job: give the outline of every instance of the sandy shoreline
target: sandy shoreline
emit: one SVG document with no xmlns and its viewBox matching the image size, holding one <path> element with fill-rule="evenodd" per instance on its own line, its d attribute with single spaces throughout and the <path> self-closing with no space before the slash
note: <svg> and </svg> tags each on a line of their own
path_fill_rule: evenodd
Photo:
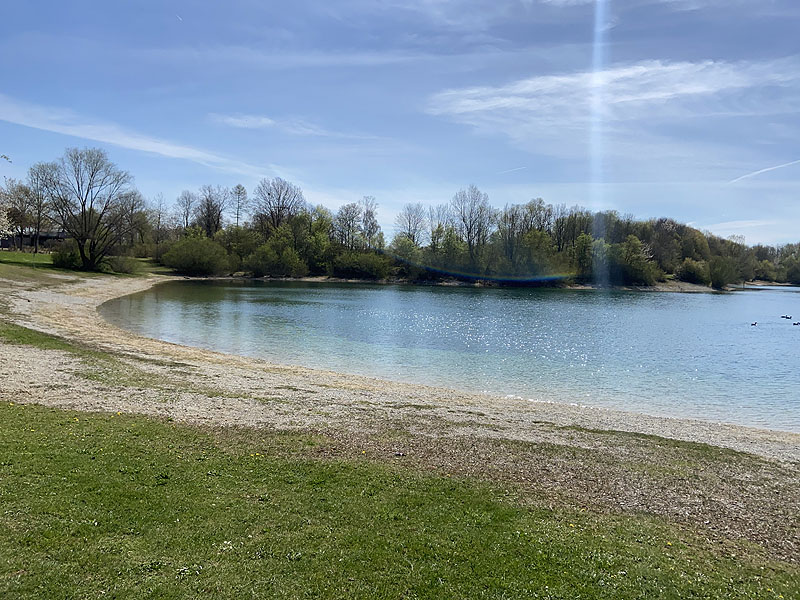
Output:
<svg viewBox="0 0 800 600">
<path fill-rule="evenodd" d="M 561 428 L 570 427 L 648 434 L 684 441 L 706 443 L 783 461 L 800 462 L 800 435 L 694 420 L 658 417 L 621 411 L 475 394 L 299 367 L 275 365 L 259 360 L 187 347 L 142 337 L 109 324 L 96 312 L 99 305 L 111 299 L 144 290 L 171 277 L 124 278 L 100 277 L 87 279 L 63 275 L 63 283 L 55 285 L 12 286 L 6 295 L 14 322 L 127 357 L 149 360 L 145 371 L 154 377 L 176 378 L 177 389 L 186 373 L 193 373 L 191 380 L 219 388 L 225 401 L 211 403 L 187 393 L 171 403 L 150 399 L 146 388 L 141 389 L 137 399 L 130 395 L 114 399 L 103 393 L 92 398 L 86 382 L 80 382 L 75 394 L 44 394 L 43 402 L 88 409 L 121 410 L 171 416 L 182 420 L 227 425 L 290 427 L 364 426 L 377 419 L 402 419 L 424 429 L 429 419 L 448 421 L 450 432 L 525 441 L 561 442 L 566 435 Z M 9 383 L 0 394 L 1 399 L 12 398 L 52 384 L 31 352 L 26 359 L 14 361 L 7 350 L 1 350 L 3 379 Z M 179 367 L 153 364 L 165 360 L 175 362 Z M 24 374 L 41 373 L 39 382 Z M 278 389 L 281 402 L 264 401 L 274 399 Z"/>
</svg>

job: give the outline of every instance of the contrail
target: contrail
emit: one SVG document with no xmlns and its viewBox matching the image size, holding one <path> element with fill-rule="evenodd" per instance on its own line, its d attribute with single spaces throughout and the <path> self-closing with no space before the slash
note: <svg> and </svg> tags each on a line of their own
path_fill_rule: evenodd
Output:
<svg viewBox="0 0 800 600">
<path fill-rule="evenodd" d="M 795 160 L 790 162 L 758 170 L 744 175 L 734 179 L 728 182 L 728 184 L 732 184 L 740 181 L 744 179 L 753 177 L 759 175 L 763 173 L 768 172 L 790 166 L 797 164 L 800 164 L 800 160 Z"/>
<path fill-rule="evenodd" d="M 518 171 L 527 169 L 526 165 L 521 167 L 519 167 L 506 170 L 496 173 L 499 174 L 504 174 Z"/>
</svg>

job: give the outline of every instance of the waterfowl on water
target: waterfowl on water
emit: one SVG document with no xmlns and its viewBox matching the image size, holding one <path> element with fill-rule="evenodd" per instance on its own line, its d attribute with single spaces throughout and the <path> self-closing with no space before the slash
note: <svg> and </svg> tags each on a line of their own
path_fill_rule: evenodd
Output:
<svg viewBox="0 0 800 600">
<path fill-rule="evenodd" d="M 757 326 L 757 322 L 753 322 L 752 324 L 751 322 L 751 326 Z"/>
</svg>

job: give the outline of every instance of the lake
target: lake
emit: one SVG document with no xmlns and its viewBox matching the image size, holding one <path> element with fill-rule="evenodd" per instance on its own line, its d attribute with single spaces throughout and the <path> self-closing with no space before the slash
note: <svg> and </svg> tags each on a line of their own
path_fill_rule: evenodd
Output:
<svg viewBox="0 0 800 600">
<path fill-rule="evenodd" d="M 780 316 L 786 314 L 800 322 L 800 288 L 770 287 L 724 294 L 704 294 L 517 288 L 441 287 L 225 280 L 171 282 L 103 304 L 99 311 L 110 322 L 148 337 L 276 362 L 493 394 L 628 410 L 647 414 L 685 417 L 800 432 L 800 328 Z"/>
</svg>

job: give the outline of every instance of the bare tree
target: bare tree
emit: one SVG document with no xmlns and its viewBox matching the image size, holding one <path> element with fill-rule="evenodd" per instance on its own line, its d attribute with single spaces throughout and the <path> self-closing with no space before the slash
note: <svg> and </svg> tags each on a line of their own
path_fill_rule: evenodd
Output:
<svg viewBox="0 0 800 600">
<path fill-rule="evenodd" d="M 372 196 L 364 196 L 361 201 L 362 214 L 361 215 L 361 232 L 368 247 L 373 248 L 377 246 L 378 237 L 380 232 L 380 227 L 377 221 L 376 215 L 377 207 L 377 200 Z"/>
<path fill-rule="evenodd" d="M 168 225 L 169 219 L 167 207 L 163 194 L 158 193 L 153 200 L 149 211 L 149 215 L 153 234 L 153 239 L 155 246 L 154 258 L 159 262 L 161 258 L 161 245 L 167 235 Z"/>
<path fill-rule="evenodd" d="M 402 208 L 395 218 L 396 233 L 407 238 L 416 246 L 420 246 L 425 231 L 426 221 L 425 208 L 422 203 L 407 203 Z"/>
<path fill-rule="evenodd" d="M 467 245 L 470 261 L 473 267 L 477 265 L 477 261 L 479 248 L 486 244 L 491 228 L 493 213 L 488 201 L 488 194 L 481 192 L 475 185 L 471 185 L 466 189 L 459 190 L 454 196 L 451 203 L 456 230 Z"/>
<path fill-rule="evenodd" d="M 254 192 L 254 199 L 256 207 L 255 219 L 259 227 L 265 234 L 279 227 L 290 218 L 300 213 L 305 207 L 306 203 L 301 189 L 293 184 L 280 178 L 275 178 L 271 180 L 261 179 Z"/>
<path fill-rule="evenodd" d="M 357 203 L 349 203 L 340 207 L 336 214 L 333 224 L 336 239 L 341 245 L 350 250 L 358 248 L 361 236 L 361 228 L 360 226 L 362 214 L 361 206 Z"/>
<path fill-rule="evenodd" d="M 223 222 L 223 214 L 228 207 L 230 202 L 230 190 L 220 186 L 205 185 L 200 188 L 198 202 L 194 212 L 196 224 L 204 231 L 207 237 L 212 237 L 222 228 Z"/>
<path fill-rule="evenodd" d="M 26 231 L 30 228 L 31 222 L 30 208 L 31 204 L 31 191 L 29 187 L 23 183 L 13 178 L 6 180 L 4 188 L 1 192 L 5 199 L 7 217 L 12 234 L 18 236 L 18 244 L 19 250 L 23 249 L 24 238 Z"/>
<path fill-rule="evenodd" d="M 567 244 L 568 222 L 568 210 L 565 204 L 562 203 L 553 207 L 553 222 L 551 234 L 555 243 L 557 251 L 560 252 L 564 250 Z"/>
<path fill-rule="evenodd" d="M 249 206 L 249 201 L 246 188 L 242 184 L 238 184 L 231 189 L 231 198 L 232 210 L 234 214 L 236 227 L 239 227 L 240 222 L 240 218 L 243 218 Z"/>
<path fill-rule="evenodd" d="M 183 190 L 176 201 L 177 216 L 181 226 L 186 231 L 190 226 L 198 200 L 197 195 L 187 190 Z"/>
<path fill-rule="evenodd" d="M 533 230 L 550 233 L 553 226 L 553 207 L 545 203 L 542 198 L 535 198 L 525 204 L 522 216 L 523 220 L 522 228 L 525 232 Z"/>
<path fill-rule="evenodd" d="M 497 215 L 497 233 L 504 255 L 512 266 L 516 266 L 516 262 L 521 243 L 522 237 L 526 232 L 525 225 L 525 208 L 518 205 L 508 205 Z"/>
<path fill-rule="evenodd" d="M 49 175 L 47 163 L 38 163 L 30 167 L 28 174 L 28 186 L 31 192 L 30 203 L 30 212 L 31 226 L 33 237 L 34 253 L 38 253 L 39 249 L 39 240 L 41 231 L 52 223 L 51 214 L 52 209 L 46 185 Z"/>
<path fill-rule="evenodd" d="M 142 208 L 142 197 L 132 186 L 132 177 L 126 172 L 118 169 L 101 149 L 84 149 L 70 148 L 60 160 L 47 166 L 42 172 L 46 175 L 45 186 L 61 227 L 76 242 L 83 269 L 95 270 L 118 242 L 123 239 L 135 222 L 131 215 Z"/>
</svg>

